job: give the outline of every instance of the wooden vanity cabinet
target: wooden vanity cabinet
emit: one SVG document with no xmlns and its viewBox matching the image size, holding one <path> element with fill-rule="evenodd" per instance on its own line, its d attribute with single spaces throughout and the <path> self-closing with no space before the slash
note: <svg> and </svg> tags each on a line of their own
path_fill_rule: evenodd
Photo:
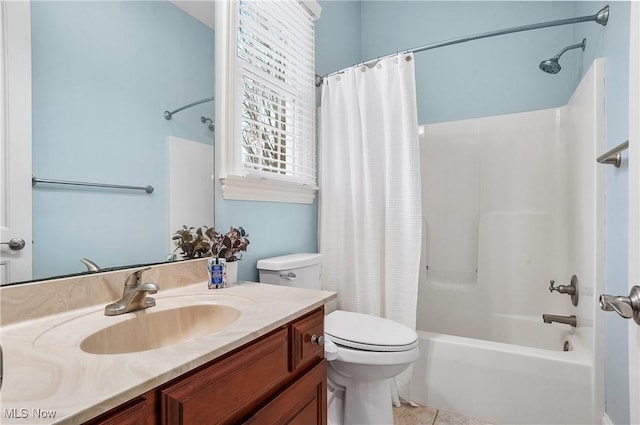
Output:
<svg viewBox="0 0 640 425">
<path fill-rule="evenodd" d="M 327 411 L 326 398 L 327 393 L 326 382 L 326 361 L 323 360 L 282 392 L 243 423 L 250 425 L 271 425 L 278 424 L 297 425 L 326 424 Z"/>
<path fill-rule="evenodd" d="M 157 425 L 157 413 L 159 406 L 158 390 L 154 389 L 101 415 L 83 424 L 84 425 Z"/>
<path fill-rule="evenodd" d="M 263 424 L 268 425 L 283 424 L 326 425 L 326 364 L 323 347 L 314 342 L 314 336 L 323 336 L 324 311 L 321 307 L 211 362 L 100 416 L 85 425 L 158 425 Z"/>
<path fill-rule="evenodd" d="M 237 423 L 252 412 L 258 405 L 264 401 L 287 380 L 288 328 L 283 328 L 241 350 L 161 390 L 161 425 Z"/>
</svg>

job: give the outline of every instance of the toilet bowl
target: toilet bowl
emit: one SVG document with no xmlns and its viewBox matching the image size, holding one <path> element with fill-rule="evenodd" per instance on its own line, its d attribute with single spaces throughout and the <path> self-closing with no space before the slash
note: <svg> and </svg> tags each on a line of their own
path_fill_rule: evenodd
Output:
<svg viewBox="0 0 640 425">
<path fill-rule="evenodd" d="M 329 387 L 334 386 L 333 393 L 329 392 L 329 425 L 378 424 L 393 424 L 391 397 L 391 379 L 407 369 L 411 363 L 419 357 L 417 334 L 412 329 L 390 320 L 363 314 L 338 310 L 331 313 L 325 317 L 325 340 L 337 348 L 334 360 L 329 362 L 328 373 Z M 336 394 L 336 387 L 343 390 L 344 394 Z"/>
<path fill-rule="evenodd" d="M 328 397 L 328 421 L 330 425 L 392 424 L 391 380 L 410 366 L 419 356 L 417 332 L 406 326 L 387 319 L 359 313 L 337 310 L 325 316 L 325 356 L 328 361 L 327 375 Z M 321 254 L 294 254 L 257 261 L 261 282 L 313 289 L 321 289 L 320 276 Z"/>
</svg>

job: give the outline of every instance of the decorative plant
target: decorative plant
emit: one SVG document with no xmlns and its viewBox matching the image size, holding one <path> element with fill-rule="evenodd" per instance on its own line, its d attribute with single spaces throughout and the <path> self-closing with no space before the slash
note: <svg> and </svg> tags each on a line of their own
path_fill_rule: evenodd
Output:
<svg viewBox="0 0 640 425">
<path fill-rule="evenodd" d="M 211 240 L 211 252 L 214 257 L 219 258 L 224 258 L 226 262 L 232 262 L 240 260 L 242 257 L 241 251 L 246 252 L 249 242 L 248 235 L 242 227 L 235 228 L 231 227 L 229 232 L 224 235 L 212 229 L 207 229 L 205 235 Z"/>
<path fill-rule="evenodd" d="M 176 246 L 176 250 L 181 249 L 182 251 L 181 255 L 186 259 L 200 258 L 210 256 L 211 246 L 211 240 L 206 233 L 213 229 L 205 227 L 204 232 L 201 227 L 196 228 L 183 225 L 183 228 L 177 231 L 172 238 Z"/>
<path fill-rule="evenodd" d="M 233 262 L 242 259 L 241 251 L 246 252 L 249 242 L 248 235 L 242 227 L 235 228 L 231 227 L 229 232 L 225 234 L 220 233 L 213 228 L 205 226 L 196 228 L 183 225 L 183 228 L 175 232 L 172 238 L 176 246 L 175 251 L 182 250 L 181 254 L 184 259 L 189 259 L 206 257 L 211 256 L 218 258 L 223 258 L 227 262 Z"/>
</svg>

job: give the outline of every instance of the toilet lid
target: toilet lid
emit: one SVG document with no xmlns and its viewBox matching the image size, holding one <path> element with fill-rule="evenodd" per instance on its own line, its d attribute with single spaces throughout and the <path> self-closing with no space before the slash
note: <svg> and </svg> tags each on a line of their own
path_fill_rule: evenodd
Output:
<svg viewBox="0 0 640 425">
<path fill-rule="evenodd" d="M 336 310 L 325 317 L 325 335 L 337 344 L 347 347 L 370 351 L 407 351 L 417 346 L 418 342 L 416 332 L 405 325 L 386 319 L 374 316 L 358 313 Z"/>
</svg>

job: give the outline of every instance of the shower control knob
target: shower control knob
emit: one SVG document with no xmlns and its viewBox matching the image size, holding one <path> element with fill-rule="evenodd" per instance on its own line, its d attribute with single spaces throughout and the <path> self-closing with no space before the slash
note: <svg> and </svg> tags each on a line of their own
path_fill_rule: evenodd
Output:
<svg viewBox="0 0 640 425">
<path fill-rule="evenodd" d="M 578 284 L 578 279 L 576 275 L 572 275 L 570 285 L 563 285 L 555 286 L 555 281 L 550 279 L 550 284 L 549 288 L 548 288 L 550 292 L 556 291 L 562 294 L 567 294 L 571 296 L 571 300 L 573 305 L 577 307 L 579 299 Z"/>
<path fill-rule="evenodd" d="M 312 344 L 321 346 L 324 345 L 324 336 L 311 335 L 311 340 L 310 340 Z"/>
<path fill-rule="evenodd" d="M 640 325 L 640 286 L 634 286 L 631 290 L 629 296 L 613 296 L 605 294 L 600 294 L 599 301 L 600 308 L 604 311 L 614 311 L 624 318 L 628 319 L 633 318 L 636 324 Z"/>
</svg>

